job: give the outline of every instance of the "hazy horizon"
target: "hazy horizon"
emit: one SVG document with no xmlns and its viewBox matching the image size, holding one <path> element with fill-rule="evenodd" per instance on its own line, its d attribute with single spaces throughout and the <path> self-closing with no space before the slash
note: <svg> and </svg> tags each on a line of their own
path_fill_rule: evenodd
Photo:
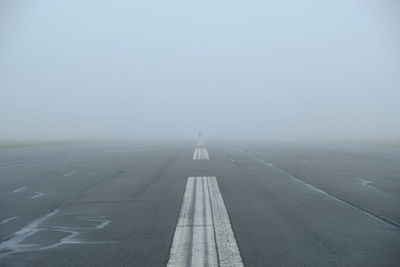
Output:
<svg viewBox="0 0 400 267">
<path fill-rule="evenodd" d="M 5 0 L 0 6 L 0 140 L 46 140 L 108 138 L 158 139 L 195 138 L 199 129 L 210 139 L 317 140 L 400 140 L 400 3 L 396 1 L 261 1 L 168 1 L 133 2 L 129 1 L 59 1 L 41 0 L 19 1 Z"/>
</svg>

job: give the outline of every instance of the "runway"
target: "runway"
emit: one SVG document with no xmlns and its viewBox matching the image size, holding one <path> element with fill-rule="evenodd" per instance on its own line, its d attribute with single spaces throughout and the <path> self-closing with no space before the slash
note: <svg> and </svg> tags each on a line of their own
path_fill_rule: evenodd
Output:
<svg viewBox="0 0 400 267">
<path fill-rule="evenodd" d="M 400 266 L 400 148 L 355 144 L 238 142 L 226 142 L 207 140 L 184 140 L 180 141 L 128 142 L 116 141 L 93 142 L 0 150 L 0 266 Z"/>
</svg>

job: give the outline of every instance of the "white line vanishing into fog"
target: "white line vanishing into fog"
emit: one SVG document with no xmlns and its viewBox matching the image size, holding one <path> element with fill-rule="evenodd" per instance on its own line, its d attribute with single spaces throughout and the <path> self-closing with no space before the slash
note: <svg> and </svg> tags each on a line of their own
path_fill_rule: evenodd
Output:
<svg viewBox="0 0 400 267">
<path fill-rule="evenodd" d="M 244 266 L 239 251 L 231 226 L 230 219 L 217 183 L 216 177 L 189 177 L 187 182 L 179 217 L 174 236 L 167 267 L 202 266 L 218 266 L 225 267 L 229 266 L 240 267 Z"/>
<path fill-rule="evenodd" d="M 24 187 L 21 187 L 13 191 L 13 193 L 18 193 L 23 191 L 27 189 L 27 186 L 22 186 Z"/>
<path fill-rule="evenodd" d="M 72 175 L 76 172 L 75 171 L 71 171 L 67 173 L 63 175 L 63 176 L 67 177 Z"/>
<path fill-rule="evenodd" d="M 208 152 L 206 148 L 195 148 L 195 150 L 193 156 L 193 160 L 209 160 L 210 158 Z"/>
<path fill-rule="evenodd" d="M 95 172 L 90 172 L 89 171 L 88 176 L 91 176 L 97 173 Z"/>
</svg>

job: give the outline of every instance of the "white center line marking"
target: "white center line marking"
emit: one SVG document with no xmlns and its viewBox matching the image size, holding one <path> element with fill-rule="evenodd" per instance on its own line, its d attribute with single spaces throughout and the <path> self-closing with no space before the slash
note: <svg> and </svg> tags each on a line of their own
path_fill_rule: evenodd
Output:
<svg viewBox="0 0 400 267">
<path fill-rule="evenodd" d="M 198 156 L 197 158 L 198 151 L 197 147 L 194 151 L 193 158 L 193 160 L 197 160 Z"/>
<path fill-rule="evenodd" d="M 66 177 L 73 175 L 75 172 L 73 171 L 71 171 L 65 174 L 63 175 Z"/>
<path fill-rule="evenodd" d="M 23 186 L 23 187 L 17 189 L 12 192 L 16 193 L 21 192 L 27 189 L 27 186 Z"/>
<path fill-rule="evenodd" d="M 208 160 L 210 159 L 208 151 L 206 148 L 195 148 L 195 150 L 193 156 L 193 160 Z"/>
<path fill-rule="evenodd" d="M 179 217 L 170 251 L 170 255 L 167 267 L 202 266 L 219 266 L 223 267 L 232 266 L 240 267 L 244 266 L 239 251 L 231 226 L 230 220 L 221 194 L 215 177 L 189 177 L 187 182 Z"/>
<path fill-rule="evenodd" d="M 372 181 L 365 180 L 363 179 L 358 179 L 360 180 L 362 185 L 366 187 L 375 191 L 380 191 L 380 190 L 371 185 Z"/>
<path fill-rule="evenodd" d="M 91 176 L 97 173 L 95 172 L 91 172 L 87 174 L 89 175 L 87 176 Z"/>
</svg>

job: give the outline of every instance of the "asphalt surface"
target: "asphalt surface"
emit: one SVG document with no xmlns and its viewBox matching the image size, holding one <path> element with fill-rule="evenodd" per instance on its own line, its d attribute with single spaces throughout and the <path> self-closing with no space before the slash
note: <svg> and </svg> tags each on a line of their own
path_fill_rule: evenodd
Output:
<svg viewBox="0 0 400 267">
<path fill-rule="evenodd" d="M 400 148 L 347 144 L 232 142 L 208 142 L 200 147 L 207 149 L 208 157 L 194 156 L 196 141 L 160 142 L 98 142 L 0 150 L 0 266 L 165 266 L 168 261 L 188 177 L 216 177 L 244 266 L 400 266 Z"/>
</svg>

